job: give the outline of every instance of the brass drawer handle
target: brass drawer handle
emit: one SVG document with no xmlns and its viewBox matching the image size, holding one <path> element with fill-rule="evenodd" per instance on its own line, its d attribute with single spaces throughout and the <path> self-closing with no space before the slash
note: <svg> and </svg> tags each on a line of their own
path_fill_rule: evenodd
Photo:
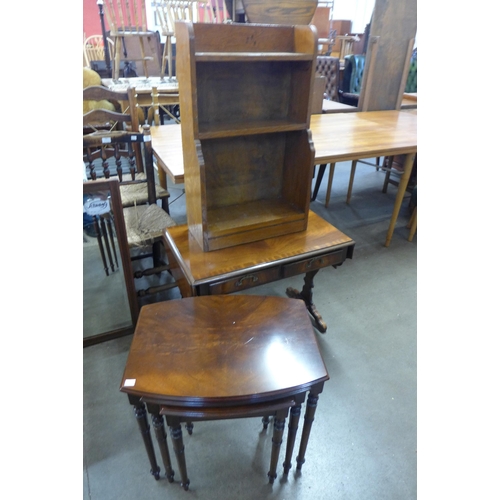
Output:
<svg viewBox="0 0 500 500">
<path fill-rule="evenodd" d="M 238 287 L 242 286 L 244 281 L 248 279 L 252 279 L 250 280 L 254 283 L 258 281 L 258 276 L 253 275 L 249 274 L 251 275 L 248 275 L 241 277 L 235 285 L 237 287 Z"/>
<path fill-rule="evenodd" d="M 307 263 L 306 267 L 308 268 L 312 267 L 312 266 L 315 262 L 319 262 L 320 265 L 324 264 L 323 263 L 323 257 L 316 257 L 311 259 L 307 262 Z"/>
</svg>

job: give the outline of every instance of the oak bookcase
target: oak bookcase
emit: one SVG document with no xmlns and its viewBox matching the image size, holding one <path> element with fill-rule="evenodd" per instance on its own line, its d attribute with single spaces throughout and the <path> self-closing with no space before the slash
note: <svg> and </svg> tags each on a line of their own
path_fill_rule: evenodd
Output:
<svg viewBox="0 0 500 500">
<path fill-rule="evenodd" d="M 206 252 L 303 230 L 307 227 L 314 156 L 314 150 L 309 129 L 317 49 L 317 34 L 314 26 L 296 26 L 245 24 L 213 24 L 178 22 L 176 28 L 177 62 L 184 161 L 187 220 L 190 233 Z"/>
</svg>

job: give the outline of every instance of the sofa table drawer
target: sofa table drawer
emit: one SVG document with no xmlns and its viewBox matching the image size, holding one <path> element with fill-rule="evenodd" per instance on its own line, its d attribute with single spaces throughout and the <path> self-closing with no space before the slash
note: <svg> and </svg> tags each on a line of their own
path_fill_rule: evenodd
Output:
<svg viewBox="0 0 500 500">
<path fill-rule="evenodd" d="M 285 278 L 297 275 L 298 274 L 304 274 L 310 271 L 326 267 L 343 263 L 346 257 L 346 249 L 342 249 L 337 251 L 330 253 L 313 257 L 283 266 L 283 277 Z"/>
<path fill-rule="evenodd" d="M 255 272 L 251 272 L 247 274 L 232 278 L 222 281 L 213 283 L 208 285 L 208 292 L 210 295 L 219 294 L 225 294 L 232 293 L 257 286 L 280 279 L 280 268 L 278 266 L 272 268 Z"/>
</svg>

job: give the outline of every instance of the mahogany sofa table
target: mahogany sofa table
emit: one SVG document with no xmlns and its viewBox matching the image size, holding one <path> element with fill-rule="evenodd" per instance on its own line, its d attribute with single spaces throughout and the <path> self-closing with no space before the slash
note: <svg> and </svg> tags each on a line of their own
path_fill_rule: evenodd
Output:
<svg viewBox="0 0 500 500">
<path fill-rule="evenodd" d="M 307 230 L 208 252 L 204 251 L 190 234 L 187 224 L 164 229 L 163 239 L 171 272 L 179 287 L 182 297 L 209 295 L 228 294 L 241 291 L 267 283 L 294 276 L 304 274 L 304 286 L 300 292 L 292 287 L 287 288 L 286 293 L 289 297 L 302 299 L 314 319 L 316 328 L 322 333 L 326 332 L 327 327 L 312 301 L 313 279 L 320 269 L 331 266 L 336 267 L 340 265 L 348 258 L 352 258 L 355 242 L 349 237 L 313 212 L 309 211 Z"/>
<path fill-rule="evenodd" d="M 168 480 L 172 483 L 174 474 L 170 459 L 163 416 L 166 416 L 181 477 L 181 485 L 186 491 L 189 487 L 182 435 L 181 422 L 189 422 L 188 431 L 192 432 L 192 421 L 227 419 L 262 416 L 266 428 L 269 416 L 274 417 L 270 470 L 268 476 L 271 484 L 277 476 L 276 470 L 285 423 L 290 407 L 291 411 L 283 472 L 288 474 L 300 417 L 301 405 L 309 392 L 297 460 L 297 470 L 302 467 L 320 392 L 329 376 L 321 355 L 308 313 L 302 302 L 286 298 L 249 295 L 220 295 L 188 298 L 162 302 L 144 306 L 141 310 L 121 383 L 120 390 L 128 394 L 130 403 L 134 406 L 151 464 L 151 472 L 158 480 L 159 470 L 147 421 L 146 408 L 151 415 Z"/>
</svg>

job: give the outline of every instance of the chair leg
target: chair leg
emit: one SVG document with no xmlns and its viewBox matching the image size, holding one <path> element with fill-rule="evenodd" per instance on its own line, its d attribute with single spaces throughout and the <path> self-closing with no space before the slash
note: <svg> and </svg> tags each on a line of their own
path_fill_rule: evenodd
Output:
<svg viewBox="0 0 500 500">
<path fill-rule="evenodd" d="M 168 54 L 168 36 L 167 39 L 164 45 L 162 57 L 161 66 L 161 70 L 160 74 L 161 80 L 164 80 L 166 69 L 166 65 Z"/>
<path fill-rule="evenodd" d="M 327 164 L 320 164 L 319 167 L 318 172 L 312 197 L 311 196 L 311 201 L 315 201 L 322 181 Z"/>
<path fill-rule="evenodd" d="M 352 163 L 350 177 L 347 195 L 346 199 L 346 203 L 349 204 L 351 199 L 353 183 L 357 164 L 357 160 L 353 160 Z"/>
<path fill-rule="evenodd" d="M 141 35 L 139 38 L 139 43 L 141 54 L 143 69 L 146 80 L 149 76 L 148 73 L 147 62 L 145 52 L 144 39 Z"/>
<path fill-rule="evenodd" d="M 156 268 L 161 267 L 163 264 L 161 257 L 161 254 L 162 242 L 158 241 L 157 241 L 152 244 L 153 261 L 153 267 Z"/>
<path fill-rule="evenodd" d="M 384 181 L 382 192 L 385 193 L 387 192 L 387 188 L 389 183 L 390 175 L 394 158 L 393 156 L 389 157 L 388 156 L 387 168 Z"/>
<path fill-rule="evenodd" d="M 122 47 L 122 38 L 120 37 L 116 37 L 116 41 L 115 54 L 113 70 L 112 79 L 117 82 L 119 78 L 120 58 Z"/>
<path fill-rule="evenodd" d="M 162 209 L 168 214 L 170 214 L 169 210 L 169 206 L 168 197 L 164 197 L 166 198 L 162 198 L 161 203 Z"/>
<path fill-rule="evenodd" d="M 171 38 L 172 37 L 168 36 L 166 42 L 167 45 L 168 43 L 168 69 L 169 79 L 171 80 L 173 75 L 172 62 L 172 43 Z"/>
<path fill-rule="evenodd" d="M 330 200 L 332 183 L 334 174 L 335 167 L 336 163 L 330 163 L 329 175 L 327 188 L 325 204 L 325 207 L 329 207 L 328 206 Z"/>
</svg>

